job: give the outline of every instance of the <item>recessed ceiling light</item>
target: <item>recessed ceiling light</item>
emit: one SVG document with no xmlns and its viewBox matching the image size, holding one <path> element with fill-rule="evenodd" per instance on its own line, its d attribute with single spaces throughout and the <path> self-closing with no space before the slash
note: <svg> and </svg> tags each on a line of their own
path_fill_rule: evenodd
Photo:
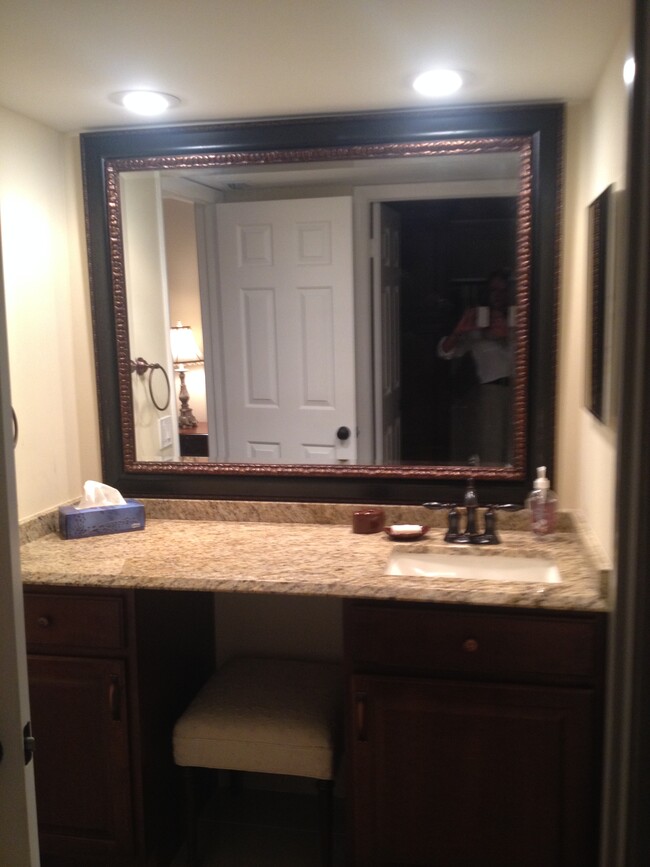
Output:
<svg viewBox="0 0 650 867">
<path fill-rule="evenodd" d="M 463 85 L 463 80 L 461 76 L 457 71 L 449 69 L 437 69 L 425 72 L 416 77 L 413 83 L 413 88 L 419 93 L 425 96 L 432 96 L 436 97 L 449 95 L 457 91 Z"/>
<path fill-rule="evenodd" d="M 623 77 L 625 85 L 629 85 L 633 83 L 635 76 L 635 61 L 633 57 L 626 59 L 623 69 Z"/>
<path fill-rule="evenodd" d="M 155 116 L 163 113 L 168 109 L 179 104 L 180 100 L 176 97 L 172 95 L 159 92 L 143 90 L 135 90 L 113 94 L 111 99 L 119 104 L 123 105 L 126 109 L 134 113 L 145 116 Z"/>
</svg>

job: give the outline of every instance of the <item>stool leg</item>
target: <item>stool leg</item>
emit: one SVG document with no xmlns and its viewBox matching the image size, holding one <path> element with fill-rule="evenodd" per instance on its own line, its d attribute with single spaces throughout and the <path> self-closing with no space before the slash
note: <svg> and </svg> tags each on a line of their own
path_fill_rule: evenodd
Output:
<svg viewBox="0 0 650 867">
<path fill-rule="evenodd" d="M 332 859 L 333 804 L 333 791 L 334 785 L 332 780 L 318 780 L 318 791 L 320 822 L 321 854 L 321 862 L 324 867 L 330 867 Z"/>
<path fill-rule="evenodd" d="M 183 775 L 185 802 L 186 835 L 187 841 L 187 867 L 199 867 L 197 824 L 195 788 L 195 769 L 191 767 L 183 767 L 182 771 Z"/>
</svg>

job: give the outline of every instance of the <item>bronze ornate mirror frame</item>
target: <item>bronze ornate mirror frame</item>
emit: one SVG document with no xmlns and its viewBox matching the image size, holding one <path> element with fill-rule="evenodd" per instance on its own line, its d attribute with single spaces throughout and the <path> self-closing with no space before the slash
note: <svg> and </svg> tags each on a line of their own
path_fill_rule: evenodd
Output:
<svg viewBox="0 0 650 867">
<path fill-rule="evenodd" d="M 520 478 L 525 469 L 529 288 L 531 253 L 531 205 L 532 149 L 529 137 L 467 138 L 413 143 L 257 152 L 248 155 L 238 152 L 108 160 L 106 164 L 106 185 L 109 220 L 109 243 L 115 311 L 122 439 L 125 470 L 132 472 L 209 472 L 219 474 L 235 474 L 331 475 L 355 477 L 360 472 L 382 478 L 413 476 L 432 472 L 467 475 L 467 466 L 430 466 L 306 465 L 292 464 L 274 465 L 249 463 L 185 463 L 138 461 L 135 445 L 132 386 L 132 352 L 129 346 L 127 280 L 125 273 L 124 236 L 120 190 L 120 178 L 125 172 L 149 170 L 189 170 L 239 166 L 328 162 L 480 154 L 515 152 L 519 158 L 519 191 L 517 199 L 516 264 L 516 288 L 517 329 L 522 338 L 517 341 L 514 370 L 513 421 L 513 461 L 508 467 L 477 467 L 476 474 L 483 477 L 496 472 L 500 478 Z"/>
<path fill-rule="evenodd" d="M 472 108 L 434 111 L 401 111 L 159 129 L 153 128 L 81 135 L 82 145 L 104 480 L 135 496 L 189 496 L 258 499 L 319 499 L 349 501 L 411 501 L 419 488 L 429 493 L 435 483 L 438 497 L 453 491 L 470 472 L 469 466 L 336 466 L 137 462 L 135 453 L 119 184 L 119 172 L 333 160 L 416 157 L 420 155 L 517 151 L 521 159 L 520 191 L 517 224 L 517 327 L 524 337 L 517 349 L 514 402 L 515 444 L 513 466 L 473 468 L 472 475 L 485 482 L 485 493 L 491 497 L 521 497 L 537 463 L 553 465 L 554 365 L 562 107 L 550 106 Z"/>
</svg>

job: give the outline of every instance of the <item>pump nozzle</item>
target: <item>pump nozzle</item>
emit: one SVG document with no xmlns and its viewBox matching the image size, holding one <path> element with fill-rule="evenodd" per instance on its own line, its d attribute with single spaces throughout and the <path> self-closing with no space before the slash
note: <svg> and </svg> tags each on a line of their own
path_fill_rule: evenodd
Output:
<svg viewBox="0 0 650 867">
<path fill-rule="evenodd" d="M 550 487 L 550 480 L 546 476 L 547 467 L 542 466 L 537 468 L 537 477 L 533 484 L 533 490 L 548 490 Z"/>
</svg>

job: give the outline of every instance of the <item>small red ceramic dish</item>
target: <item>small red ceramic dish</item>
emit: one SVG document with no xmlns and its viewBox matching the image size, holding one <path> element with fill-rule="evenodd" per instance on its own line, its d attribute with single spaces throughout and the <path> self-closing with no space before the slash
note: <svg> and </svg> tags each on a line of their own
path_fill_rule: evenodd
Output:
<svg viewBox="0 0 650 867">
<path fill-rule="evenodd" d="M 424 537 L 430 528 L 429 526 L 421 525 L 417 525 L 395 524 L 395 525 L 384 527 L 384 531 L 392 541 L 414 541 Z"/>
</svg>

